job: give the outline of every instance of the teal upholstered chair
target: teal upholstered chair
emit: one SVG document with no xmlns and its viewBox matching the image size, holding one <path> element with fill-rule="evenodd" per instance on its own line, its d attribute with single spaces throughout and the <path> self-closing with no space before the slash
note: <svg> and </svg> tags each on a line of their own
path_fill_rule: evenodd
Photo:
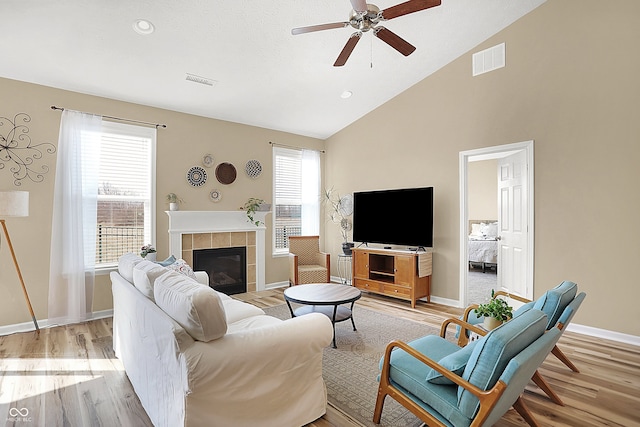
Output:
<svg viewBox="0 0 640 427">
<path fill-rule="evenodd" d="M 556 327 L 563 332 L 586 296 L 584 292 L 577 295 L 577 285 L 569 281 L 564 281 L 556 287 L 544 293 L 541 297 L 534 301 L 500 291 L 495 293 L 495 297 L 508 297 L 526 303 L 514 311 L 514 319 L 531 308 L 536 308 L 547 314 L 548 319 L 547 330 Z M 555 404 L 565 405 L 559 397 L 542 378 L 537 371 L 532 379 L 551 399 Z M 483 317 L 476 316 L 473 310 L 477 305 L 470 305 L 463 313 L 462 320 L 475 325 L 482 322 Z M 556 345 L 552 350 L 553 354 L 574 372 L 580 372 L 577 368 Z M 460 334 L 460 328 L 458 328 L 457 335 L 461 346 L 467 343 L 468 333 Z"/>
<path fill-rule="evenodd" d="M 514 311 L 514 317 L 531 308 L 535 308 L 539 309 L 547 314 L 549 321 L 546 329 L 556 326 L 564 330 L 586 296 L 583 292 L 577 296 L 577 285 L 569 281 L 564 281 L 557 286 L 545 292 L 541 297 L 534 301 L 515 295 L 509 294 L 499 290 L 495 294 L 496 297 L 502 296 L 526 303 Z M 473 311 L 477 305 L 470 305 L 465 311 L 461 319 L 474 325 L 483 322 L 483 317 L 477 317 Z M 575 372 L 579 372 L 578 368 L 556 347 L 553 352 L 562 362 Z M 459 345 L 467 344 L 465 339 L 469 335 L 459 335 L 459 327 L 457 335 L 460 340 Z M 569 312 L 565 313 L 565 309 L 573 302 L 572 308 Z"/>
<path fill-rule="evenodd" d="M 456 323 L 475 331 L 479 329 L 458 319 L 450 319 L 442 325 L 441 336 L 427 336 L 408 343 L 394 341 L 388 345 L 381 363 L 380 381 L 373 422 L 379 423 L 387 395 L 408 409 L 429 426 L 490 426 L 497 422 L 512 405 L 530 425 L 537 426 L 536 421 L 521 397 L 526 385 L 559 339 L 561 332 L 556 327 L 546 333 L 547 317 L 541 310 L 530 309 L 508 322 L 489 332 L 478 340 L 462 348 L 444 338 L 448 322 Z"/>
</svg>

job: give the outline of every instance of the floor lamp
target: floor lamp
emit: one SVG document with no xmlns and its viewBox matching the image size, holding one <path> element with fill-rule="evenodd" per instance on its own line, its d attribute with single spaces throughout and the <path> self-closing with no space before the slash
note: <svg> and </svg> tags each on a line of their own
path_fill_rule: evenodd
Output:
<svg viewBox="0 0 640 427">
<path fill-rule="evenodd" d="M 29 193 L 26 191 L 0 191 L 0 220 L 9 249 L 11 253 L 18 277 L 20 281 L 26 302 L 36 329 L 37 334 L 40 332 L 37 322 L 18 263 L 9 234 L 6 225 L 4 217 L 27 217 L 29 213 Z"/>
</svg>

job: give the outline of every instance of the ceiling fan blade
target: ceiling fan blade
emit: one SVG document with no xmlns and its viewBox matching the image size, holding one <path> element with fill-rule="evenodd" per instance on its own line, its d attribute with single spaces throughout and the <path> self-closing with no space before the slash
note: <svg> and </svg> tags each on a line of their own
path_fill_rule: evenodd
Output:
<svg viewBox="0 0 640 427">
<path fill-rule="evenodd" d="M 441 0 L 410 0 L 388 8 L 382 11 L 382 16 L 384 20 L 389 20 L 397 17 L 416 12 L 433 7 L 441 5 Z"/>
<path fill-rule="evenodd" d="M 339 22 L 335 23 L 332 23 L 316 25 L 296 28 L 292 29 L 291 34 L 295 35 L 313 32 L 331 29 L 343 28 L 349 25 L 349 22 Z"/>
<path fill-rule="evenodd" d="M 353 8 L 356 12 L 366 12 L 367 10 L 367 5 L 366 0 L 350 0 L 351 4 Z"/>
<path fill-rule="evenodd" d="M 335 62 L 334 65 L 336 67 L 345 65 L 346 62 L 357 44 L 361 38 L 363 32 L 359 32 L 359 31 L 352 34 Z"/>
<path fill-rule="evenodd" d="M 414 52 L 416 48 L 396 34 L 384 27 L 379 26 L 374 29 L 374 35 L 379 38 L 405 56 L 407 56 Z"/>
</svg>

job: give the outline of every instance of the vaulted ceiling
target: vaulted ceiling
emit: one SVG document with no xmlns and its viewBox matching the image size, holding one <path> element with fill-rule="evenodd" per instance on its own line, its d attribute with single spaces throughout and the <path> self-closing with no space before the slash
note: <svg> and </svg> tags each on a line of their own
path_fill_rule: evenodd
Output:
<svg viewBox="0 0 640 427">
<path fill-rule="evenodd" d="M 417 48 L 410 56 L 404 57 L 370 32 L 365 33 L 345 65 L 337 68 L 332 66 L 354 29 L 349 27 L 292 36 L 291 28 L 311 25 L 347 21 L 352 8 L 350 0 L 231 0 L 113 0 L 108 2 L 79 0 L 3 0 L 0 4 L 0 76 L 72 91 L 325 139 L 436 71 L 540 5 L 547 0 L 443 0 L 439 6 L 386 21 L 384 25 Z M 156 30 L 147 36 L 134 31 L 133 24 L 139 19 L 149 20 Z M 377 0 L 374 4 L 382 10 L 401 2 L 396 0 Z M 188 75 L 209 80 L 212 85 L 187 80 Z M 341 98 L 344 91 L 353 92 L 350 98 Z"/>
</svg>

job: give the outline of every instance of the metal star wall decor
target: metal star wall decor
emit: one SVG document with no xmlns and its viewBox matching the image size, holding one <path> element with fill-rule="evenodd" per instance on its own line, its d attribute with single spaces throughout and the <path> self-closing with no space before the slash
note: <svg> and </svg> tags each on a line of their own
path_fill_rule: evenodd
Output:
<svg viewBox="0 0 640 427">
<path fill-rule="evenodd" d="M 13 120 L 0 116 L 0 170 L 8 168 L 14 177 L 14 186 L 21 186 L 24 179 L 28 179 L 34 182 L 42 182 L 45 174 L 49 171 L 49 167 L 45 165 L 38 167 L 33 162 L 39 160 L 43 157 L 43 153 L 52 154 L 56 152 L 56 147 L 50 143 L 44 143 L 34 144 L 28 134 L 29 128 L 23 123 L 30 123 L 31 117 L 25 113 L 19 113 L 14 116 Z"/>
</svg>

